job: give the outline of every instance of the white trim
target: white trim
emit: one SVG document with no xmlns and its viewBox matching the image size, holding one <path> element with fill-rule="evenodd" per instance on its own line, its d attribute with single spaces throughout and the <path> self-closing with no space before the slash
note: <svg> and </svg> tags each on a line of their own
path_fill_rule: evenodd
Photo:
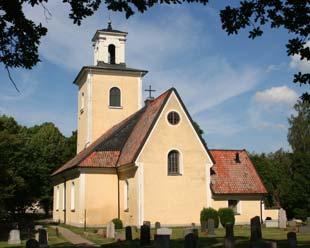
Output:
<svg viewBox="0 0 310 248">
<path fill-rule="evenodd" d="M 138 109 L 139 111 L 142 107 L 142 77 L 139 77 L 138 80 Z"/>
<path fill-rule="evenodd" d="M 121 87 L 117 86 L 113 86 L 109 88 L 108 93 L 108 107 L 111 109 L 122 109 L 123 107 L 122 95 L 123 95 Z M 110 92 L 112 88 L 118 88 L 120 92 L 120 106 L 111 106 L 110 103 Z"/>
<path fill-rule="evenodd" d="M 171 110 L 167 111 L 166 116 L 166 122 L 169 126 L 174 127 L 175 127 L 181 124 L 182 120 L 182 117 L 178 110 L 174 109 L 169 109 Z M 176 124 L 171 124 L 168 120 L 168 115 L 172 112 L 176 112 L 179 116 L 180 119 L 178 123 Z"/>
<path fill-rule="evenodd" d="M 76 190 L 75 189 L 75 182 L 73 181 L 71 182 L 70 197 L 70 207 L 71 211 L 74 211 L 75 209 L 75 198 L 76 200 L 75 194 Z"/>
<path fill-rule="evenodd" d="M 91 145 L 92 139 L 92 79 L 93 75 L 90 70 L 90 72 L 87 78 L 87 91 L 88 95 L 87 110 L 87 138 L 85 146 L 86 148 L 90 143 Z"/>
<path fill-rule="evenodd" d="M 166 154 L 166 172 L 169 177 L 168 166 L 168 156 L 171 151 L 176 150 L 179 154 L 179 173 L 180 175 L 184 175 L 184 173 L 183 154 L 180 149 L 174 147 L 170 148 Z"/>
<path fill-rule="evenodd" d="M 57 186 L 56 189 L 56 201 L 55 206 L 56 204 L 55 208 L 58 212 L 59 208 L 60 198 L 59 186 Z"/>
<path fill-rule="evenodd" d="M 211 182 L 211 176 L 210 171 L 211 167 L 207 162 L 205 168 L 206 185 L 206 195 L 207 193 L 206 197 L 207 201 L 206 203 L 207 207 L 211 207 L 212 203 L 211 205 L 212 198 L 212 194 L 210 186 Z"/>
<path fill-rule="evenodd" d="M 177 99 L 179 101 L 177 101 L 180 107 L 181 110 L 182 108 L 183 113 L 187 120 L 189 122 L 193 132 L 196 137 L 201 145 L 201 146 L 203 150 L 207 155 L 208 159 L 209 157 L 210 164 L 213 164 L 212 160 L 205 148 L 205 147 L 198 135 L 195 129 L 191 123 L 191 122 L 188 117 L 180 102 L 178 98 L 175 94 L 174 91 L 173 93 Z"/>
<path fill-rule="evenodd" d="M 137 225 L 140 226 L 143 224 L 144 216 L 144 178 L 143 169 L 143 165 L 144 164 L 141 163 L 137 164 L 138 168 L 138 178 L 137 183 L 138 195 L 138 199 L 137 203 L 138 207 L 138 212 Z"/>
<path fill-rule="evenodd" d="M 79 179 L 80 177 L 79 184 L 79 206 L 80 216 L 79 220 L 80 224 L 84 225 L 84 220 L 85 202 L 85 174 L 83 173 L 81 173 Z"/>
<path fill-rule="evenodd" d="M 187 116 L 179 100 L 174 91 L 170 94 L 170 95 L 168 99 L 165 104 L 165 105 L 156 121 L 156 122 L 146 140 L 144 144 L 137 157 L 136 161 L 139 162 L 141 154 L 142 154 L 146 145 L 149 141 L 153 133 L 156 129 L 160 119 L 165 111 L 168 104 L 172 96 L 174 95 L 175 99 L 176 98 L 179 105 L 183 112 L 191 127 L 194 134 L 198 140 L 201 145 L 202 148 L 205 152 L 209 160 L 210 165 L 212 166 L 213 164 L 212 160 L 205 148 L 197 133 Z"/>
</svg>

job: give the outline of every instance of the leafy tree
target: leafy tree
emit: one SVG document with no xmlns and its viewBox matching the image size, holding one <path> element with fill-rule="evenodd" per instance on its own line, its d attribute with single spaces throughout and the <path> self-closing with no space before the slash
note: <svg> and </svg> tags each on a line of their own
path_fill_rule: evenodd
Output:
<svg viewBox="0 0 310 248">
<path fill-rule="evenodd" d="M 51 123 L 45 123 L 29 128 L 20 126 L 12 117 L 0 116 L 0 174 L 1 178 L 0 185 L 1 189 L 0 196 L 0 211 L 6 211 L 12 214 L 19 212 L 23 213 L 27 207 L 31 206 L 35 202 L 39 201 L 47 213 L 51 206 L 52 198 L 52 186 L 50 176 L 51 172 L 57 167 L 73 157 L 76 152 L 76 132 L 73 132 L 72 136 L 68 138 L 63 136 L 55 125 Z"/>
<path fill-rule="evenodd" d="M 310 102 L 306 102 L 298 101 L 296 105 L 295 103 L 294 109 L 296 110 L 297 114 L 296 116 L 293 115 L 288 119 L 290 126 L 288 133 L 288 141 L 290 144 L 294 152 L 297 152 L 310 153 Z"/>
<path fill-rule="evenodd" d="M 287 0 L 283 1 L 279 0 L 270 1 L 260 0 L 245 0 L 240 2 L 239 6 L 235 7 L 228 6 L 220 12 L 222 27 L 228 34 L 237 34 L 241 29 L 250 28 L 249 37 L 253 39 L 263 34 L 262 27 L 269 24 L 271 29 L 284 29 L 294 36 L 286 45 L 288 56 L 298 54 L 302 60 L 310 60 L 310 48 L 305 45 L 309 41 L 310 19 L 310 11 L 309 0 L 303 0 L 295 1 Z M 32 6 L 41 5 L 48 14 L 48 11 L 44 5 L 49 0 L 5 0 L 0 2 L 0 62 L 4 64 L 7 70 L 12 67 L 16 68 L 20 67 L 30 69 L 39 62 L 38 51 L 40 40 L 46 34 L 47 30 L 42 24 L 35 25 L 33 21 L 26 18 L 23 12 L 23 6 L 27 4 Z M 196 3 L 207 4 L 210 0 L 153 0 L 149 1 L 145 0 L 138 1 L 100 0 L 63 0 L 63 4 L 69 4 L 71 8 L 69 16 L 75 24 L 80 25 L 83 19 L 94 14 L 94 13 L 103 2 L 108 9 L 114 11 L 124 12 L 127 19 L 137 11 L 142 13 L 159 4 L 169 4 Z M 310 84 L 310 74 L 298 72 L 294 77 L 294 82 L 302 84 Z M 310 100 L 310 94 L 304 93 L 303 99 Z"/>
</svg>

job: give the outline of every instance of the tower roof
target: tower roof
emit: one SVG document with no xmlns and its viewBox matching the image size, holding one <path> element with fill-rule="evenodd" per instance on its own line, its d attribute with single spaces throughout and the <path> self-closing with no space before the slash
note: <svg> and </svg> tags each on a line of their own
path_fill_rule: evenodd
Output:
<svg viewBox="0 0 310 248">
<path fill-rule="evenodd" d="M 97 38 L 99 34 L 110 34 L 126 36 L 128 33 L 123 31 L 117 30 L 112 28 L 112 23 L 113 22 L 109 21 L 107 27 L 107 28 L 102 29 L 98 29 L 95 34 L 93 38 L 92 37 L 92 41 L 93 41 Z"/>
</svg>

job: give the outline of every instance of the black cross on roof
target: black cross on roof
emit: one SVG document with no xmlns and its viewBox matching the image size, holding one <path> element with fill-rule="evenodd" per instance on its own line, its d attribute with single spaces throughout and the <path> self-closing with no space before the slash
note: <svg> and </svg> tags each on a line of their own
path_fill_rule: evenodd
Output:
<svg viewBox="0 0 310 248">
<path fill-rule="evenodd" d="M 151 85 L 149 85 L 149 88 L 144 91 L 149 92 L 149 97 L 147 98 L 152 99 L 153 99 L 152 94 L 152 92 L 155 92 L 157 90 L 152 89 Z"/>
</svg>

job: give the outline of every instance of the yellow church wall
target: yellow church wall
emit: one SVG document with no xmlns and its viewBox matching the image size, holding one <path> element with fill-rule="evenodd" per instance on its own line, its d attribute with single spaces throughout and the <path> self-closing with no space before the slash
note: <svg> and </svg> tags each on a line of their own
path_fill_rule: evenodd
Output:
<svg viewBox="0 0 310 248">
<path fill-rule="evenodd" d="M 138 110 L 141 106 L 141 79 L 140 77 L 128 74 L 112 75 L 94 74 L 92 80 L 92 104 L 93 102 L 92 111 L 92 141 L 96 140 L 100 136 L 110 128 Z M 121 107 L 109 107 L 109 92 L 112 87 L 118 87 L 121 91 Z"/>
<path fill-rule="evenodd" d="M 256 199 L 246 199 L 240 200 L 240 197 L 239 199 L 239 214 L 235 215 L 235 222 L 237 225 L 240 224 L 248 224 L 250 223 L 250 219 L 256 216 L 260 216 L 261 214 L 260 209 L 261 211 L 260 200 Z M 221 208 L 227 208 L 228 206 L 228 200 L 226 199 L 220 200 L 216 200 L 212 199 L 212 202 L 211 207 L 217 210 Z M 234 197 L 233 199 L 238 199 L 238 197 Z"/>
<path fill-rule="evenodd" d="M 78 121 L 77 146 L 77 153 L 84 149 L 87 142 L 87 124 L 88 106 L 88 102 L 87 100 L 89 96 L 87 88 L 87 84 L 86 77 L 85 77 L 81 80 L 81 84 L 79 85 L 78 98 L 78 109 L 77 113 L 78 117 Z M 84 105 L 82 109 L 82 106 L 82 94 L 84 94 Z"/>
<path fill-rule="evenodd" d="M 101 226 L 106 224 L 114 218 L 118 217 L 118 194 L 117 175 L 112 173 L 102 174 L 104 173 L 85 173 L 85 200 L 86 218 L 86 222 L 87 226 Z"/>
<path fill-rule="evenodd" d="M 199 217 L 201 209 L 207 205 L 207 188 L 206 171 L 209 178 L 209 169 L 211 165 L 211 161 L 206 153 L 195 132 L 180 105 L 174 93 L 170 97 L 160 117 L 142 151 L 138 159 L 137 164 L 141 164 L 143 168 L 143 199 L 142 219 L 153 222 L 159 221 L 163 225 L 188 225 L 193 222 L 199 223 Z M 167 160 L 168 152 L 176 148 L 181 153 L 181 169 L 182 175 L 178 176 L 167 176 Z M 167 121 L 167 114 L 172 110 L 176 111 L 180 114 L 181 120 L 178 125 L 172 126 Z"/>
</svg>

